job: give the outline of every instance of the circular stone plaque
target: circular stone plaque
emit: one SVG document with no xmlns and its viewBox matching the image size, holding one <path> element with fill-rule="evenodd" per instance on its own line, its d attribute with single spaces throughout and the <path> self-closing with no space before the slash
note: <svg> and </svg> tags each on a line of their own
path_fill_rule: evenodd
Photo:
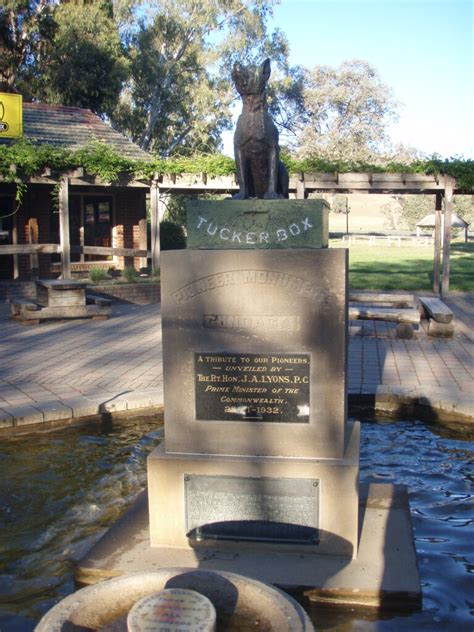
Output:
<svg viewBox="0 0 474 632">
<path fill-rule="evenodd" d="M 139 600 L 131 609 L 127 618 L 128 632 L 169 632 L 189 630 L 191 632 L 214 632 L 216 623 L 216 612 L 214 606 L 208 598 L 193 590 L 176 588 L 171 588 L 147 596 Z"/>
</svg>

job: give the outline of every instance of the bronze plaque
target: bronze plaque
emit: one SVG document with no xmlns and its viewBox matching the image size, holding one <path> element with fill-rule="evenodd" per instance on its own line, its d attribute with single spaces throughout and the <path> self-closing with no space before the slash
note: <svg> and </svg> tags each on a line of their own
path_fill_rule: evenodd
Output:
<svg viewBox="0 0 474 632">
<path fill-rule="evenodd" d="M 266 354 L 202 352 L 195 354 L 195 407 L 197 420 L 297 423 L 309 423 L 310 403 L 310 354 Z"/>
<path fill-rule="evenodd" d="M 186 527 L 187 536 L 198 541 L 209 539 L 226 539 L 308 544 L 317 544 L 319 536 L 319 481 L 312 479 L 266 478 L 256 478 L 229 476 L 184 475 Z"/>
</svg>

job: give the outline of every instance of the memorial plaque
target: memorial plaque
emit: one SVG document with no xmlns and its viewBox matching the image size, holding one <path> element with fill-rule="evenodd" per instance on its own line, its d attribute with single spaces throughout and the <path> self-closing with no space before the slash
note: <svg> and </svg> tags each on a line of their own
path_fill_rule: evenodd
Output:
<svg viewBox="0 0 474 632">
<path fill-rule="evenodd" d="M 185 492 L 186 532 L 189 537 L 199 540 L 212 539 L 224 539 L 309 544 L 316 544 L 318 540 L 319 518 L 319 481 L 314 479 L 266 478 L 253 478 L 229 476 L 184 475 Z"/>
<path fill-rule="evenodd" d="M 194 354 L 195 372 L 195 403 L 197 420 L 297 423 L 309 423 L 310 405 L 310 354 L 269 354 L 200 352 Z"/>
</svg>

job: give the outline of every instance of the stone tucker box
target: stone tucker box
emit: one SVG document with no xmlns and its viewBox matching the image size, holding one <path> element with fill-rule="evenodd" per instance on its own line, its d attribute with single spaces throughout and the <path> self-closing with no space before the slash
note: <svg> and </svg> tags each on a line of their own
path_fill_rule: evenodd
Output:
<svg viewBox="0 0 474 632">
<path fill-rule="evenodd" d="M 355 556 L 357 549 L 359 446 L 359 426 L 346 420 L 347 309 L 347 250 L 327 249 L 327 208 L 320 201 L 302 206 L 285 201 L 249 201 L 241 202 L 195 203 L 188 208 L 189 239 L 194 249 L 162 253 L 162 310 L 165 440 L 149 457 L 148 470 L 151 546 L 183 549 L 245 547 L 255 550 L 276 549 Z M 215 239 L 234 243 L 228 248 Z"/>
<path fill-rule="evenodd" d="M 187 206 L 187 238 L 188 248 L 216 249 L 323 248 L 328 247 L 328 205 L 323 199 L 316 200 L 274 200 L 270 202 L 266 200 L 234 200 L 229 205 L 229 199 L 220 202 L 204 203 L 200 201 L 190 201 Z"/>
</svg>

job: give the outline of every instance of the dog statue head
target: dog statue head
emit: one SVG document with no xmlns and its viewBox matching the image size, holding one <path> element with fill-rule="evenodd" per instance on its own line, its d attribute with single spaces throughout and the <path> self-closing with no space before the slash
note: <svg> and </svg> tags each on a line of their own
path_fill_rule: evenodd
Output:
<svg viewBox="0 0 474 632">
<path fill-rule="evenodd" d="M 270 65 L 270 59 L 266 59 L 260 66 L 243 66 L 239 63 L 234 64 L 232 72 L 232 79 L 239 94 L 243 97 L 253 95 L 259 95 L 264 93 L 271 72 Z"/>
</svg>

